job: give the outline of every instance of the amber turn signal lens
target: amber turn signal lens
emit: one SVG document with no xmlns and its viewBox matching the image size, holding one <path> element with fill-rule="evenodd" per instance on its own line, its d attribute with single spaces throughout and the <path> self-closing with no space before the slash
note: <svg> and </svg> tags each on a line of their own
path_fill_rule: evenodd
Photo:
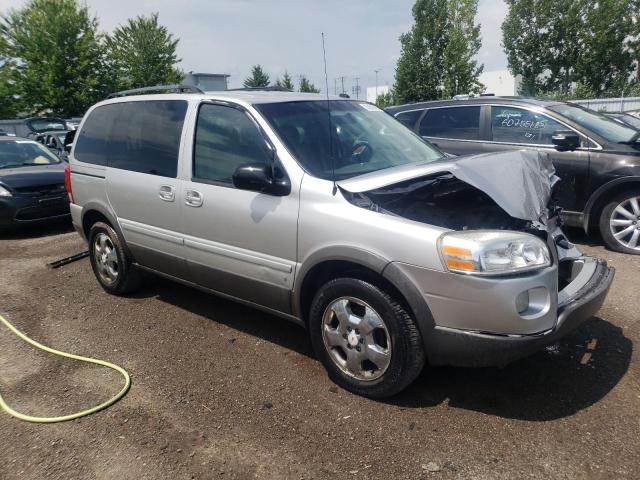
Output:
<svg viewBox="0 0 640 480">
<path fill-rule="evenodd" d="M 447 266 L 452 269 L 458 270 L 473 271 L 475 270 L 475 266 L 473 262 L 469 261 L 453 259 L 447 259 Z"/>
</svg>

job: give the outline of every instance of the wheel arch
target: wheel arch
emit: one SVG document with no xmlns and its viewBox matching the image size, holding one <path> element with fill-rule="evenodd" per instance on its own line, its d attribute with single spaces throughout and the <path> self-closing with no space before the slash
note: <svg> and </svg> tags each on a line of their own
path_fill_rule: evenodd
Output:
<svg viewBox="0 0 640 480">
<path fill-rule="evenodd" d="M 640 188 L 640 176 L 627 176 L 614 179 L 602 185 L 597 189 L 593 193 L 588 200 L 584 210 L 585 214 L 583 218 L 583 230 L 588 233 L 591 228 L 598 224 L 600 213 L 608 201 L 614 196 L 620 193 L 622 189 L 633 188 Z"/>
<path fill-rule="evenodd" d="M 88 242 L 89 238 L 89 232 L 93 224 L 100 221 L 107 223 L 115 230 L 121 241 L 125 250 L 130 257 L 134 258 L 126 242 L 117 218 L 109 209 L 99 202 L 91 202 L 84 205 L 81 218 L 82 224 L 82 232 Z"/>
<path fill-rule="evenodd" d="M 351 277 L 370 281 L 379 287 L 387 290 L 402 303 L 412 315 L 416 322 L 426 347 L 428 334 L 435 326 L 433 317 L 424 297 L 414 283 L 391 261 L 375 253 L 356 247 L 331 247 L 316 252 L 308 257 L 297 274 L 292 298 L 294 312 L 306 325 L 308 321 L 308 315 L 312 300 L 319 287 L 331 279 L 347 275 Z"/>
</svg>

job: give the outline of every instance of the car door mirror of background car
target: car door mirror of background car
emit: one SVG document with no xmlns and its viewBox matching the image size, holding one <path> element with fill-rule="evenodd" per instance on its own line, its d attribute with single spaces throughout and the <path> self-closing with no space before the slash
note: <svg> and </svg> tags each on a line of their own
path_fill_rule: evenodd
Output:
<svg viewBox="0 0 640 480">
<path fill-rule="evenodd" d="M 552 141 L 557 151 L 571 151 L 575 150 L 580 147 L 580 139 L 578 135 L 571 131 L 555 131 L 552 137 Z"/>
</svg>

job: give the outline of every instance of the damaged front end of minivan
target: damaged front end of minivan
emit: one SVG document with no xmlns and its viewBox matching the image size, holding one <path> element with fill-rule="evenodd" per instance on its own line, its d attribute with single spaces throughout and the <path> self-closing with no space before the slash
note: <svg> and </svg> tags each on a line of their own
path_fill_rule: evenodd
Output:
<svg viewBox="0 0 640 480">
<path fill-rule="evenodd" d="M 470 156 L 396 168 L 357 177 L 337 183 L 348 202 L 359 207 L 446 229 L 437 242 L 444 272 L 438 272 L 407 264 L 396 265 L 418 284 L 434 320 L 433 330 L 424 336 L 430 363 L 469 366 L 501 365 L 521 357 L 555 341 L 575 328 L 599 309 L 612 282 L 614 271 L 598 258 L 585 256 L 566 238 L 560 227 L 559 209 L 554 204 L 552 192 L 559 180 L 547 155 L 532 151 L 517 151 Z"/>
</svg>

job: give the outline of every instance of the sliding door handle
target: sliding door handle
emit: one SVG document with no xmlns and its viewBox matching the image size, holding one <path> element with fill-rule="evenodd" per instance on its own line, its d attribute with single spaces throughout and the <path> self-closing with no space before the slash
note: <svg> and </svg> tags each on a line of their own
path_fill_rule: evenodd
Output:
<svg viewBox="0 0 640 480">
<path fill-rule="evenodd" d="M 202 206 L 203 202 L 203 196 L 200 192 L 193 190 L 187 190 L 185 194 L 185 205 L 193 207 L 198 207 Z"/>
<path fill-rule="evenodd" d="M 174 187 L 170 185 L 161 185 L 158 194 L 161 199 L 168 202 L 173 202 L 175 199 L 175 187 Z"/>
</svg>

